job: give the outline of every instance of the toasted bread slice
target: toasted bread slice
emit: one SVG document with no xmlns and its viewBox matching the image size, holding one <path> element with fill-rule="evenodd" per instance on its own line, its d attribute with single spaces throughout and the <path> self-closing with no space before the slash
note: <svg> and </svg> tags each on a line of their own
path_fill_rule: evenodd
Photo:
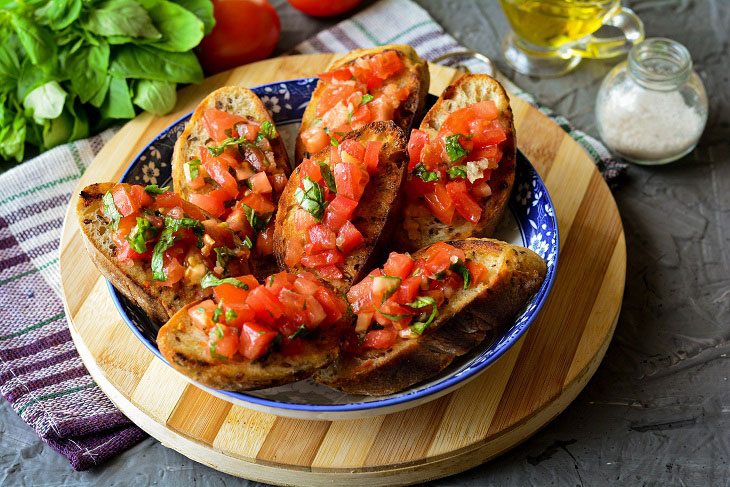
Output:
<svg viewBox="0 0 730 487">
<path fill-rule="evenodd" d="M 423 334 L 415 338 L 399 339 L 393 347 L 385 350 L 371 349 L 357 356 L 343 352 L 335 362 L 315 375 L 316 381 L 351 394 L 378 395 L 392 394 L 436 375 L 450 364 L 456 357 L 464 354 L 480 344 L 490 341 L 509 324 L 515 315 L 541 286 L 546 274 L 546 263 L 531 250 L 495 240 L 471 238 L 446 242 L 463 250 L 468 258 L 487 266 L 489 275 L 481 284 L 467 290 L 460 290 L 439 308 L 439 315 Z M 413 254 L 415 259 L 424 253 L 424 249 Z"/>
<path fill-rule="evenodd" d="M 385 246 L 388 246 L 396 224 L 396 219 L 400 212 L 400 198 L 406 170 L 406 138 L 402 130 L 392 121 L 370 123 L 358 131 L 350 132 L 344 139 L 354 139 L 365 145 L 370 141 L 380 141 L 384 144 L 381 150 L 378 171 L 372 175 L 353 215 L 351 220 L 364 237 L 364 243 L 350 253 L 345 259 L 342 279 L 326 279 L 314 271 L 318 278 L 326 282 L 339 294 L 345 293 L 353 283 L 363 278 L 378 261 Z M 288 241 L 296 238 L 305 243 L 305 235 L 297 231 L 294 216 L 299 206 L 293 195 L 300 184 L 299 167 L 294 170 L 280 199 L 274 234 L 274 253 L 280 266 L 292 272 L 313 271 L 300 265 L 293 268 L 286 265 L 285 260 Z M 330 152 L 329 148 L 311 157 L 316 161 L 329 162 Z"/>
<path fill-rule="evenodd" d="M 187 310 L 197 304 L 193 303 L 178 311 L 159 331 L 157 341 L 160 352 L 176 370 L 201 383 L 213 388 L 234 391 L 245 391 L 276 386 L 300 380 L 310 376 L 317 370 L 332 362 L 338 354 L 339 344 L 335 334 L 320 333 L 315 337 L 302 342 L 302 351 L 293 356 L 285 356 L 280 353 L 272 353 L 263 360 L 252 362 L 237 355 L 231 360 L 211 358 L 201 343 L 205 343 L 208 338 L 204 332 L 193 325 Z"/>
<path fill-rule="evenodd" d="M 117 248 L 112 236 L 114 232 L 109 227 L 110 222 L 104 215 L 102 209 L 102 197 L 118 183 L 98 183 L 87 186 L 81 191 L 77 206 L 77 216 L 86 248 L 91 258 L 103 276 L 109 280 L 113 286 L 143 309 L 149 317 L 159 323 L 164 323 L 180 309 L 190 303 L 200 299 L 208 293 L 198 285 L 185 285 L 182 280 L 168 287 L 154 284 L 150 263 L 142 261 L 122 262 L 115 257 Z M 202 215 L 209 217 L 205 212 L 188 202 L 181 201 L 183 210 L 187 215 Z M 230 233 L 231 242 L 236 241 L 236 237 Z"/>
<path fill-rule="evenodd" d="M 480 220 L 476 225 L 457 215 L 451 225 L 445 225 L 435 217 L 423 202 L 404 202 L 403 216 L 404 222 L 401 230 L 395 235 L 396 245 L 399 249 L 412 251 L 442 240 L 491 236 L 504 213 L 513 187 L 515 175 L 516 147 L 513 119 L 508 97 L 504 89 L 498 81 L 485 74 L 465 75 L 445 89 L 437 101 L 424 117 L 419 129 L 434 137 L 447 117 L 456 110 L 481 101 L 490 100 L 495 101 L 499 114 L 498 119 L 505 129 L 507 138 L 501 145 L 504 154 L 497 169 L 493 171 L 489 183 L 492 193 L 485 202 Z"/>
<path fill-rule="evenodd" d="M 430 81 L 428 63 L 419 57 L 413 48 L 407 45 L 390 44 L 373 48 L 361 49 L 356 49 L 334 62 L 328 67 L 328 71 L 352 64 L 359 58 L 370 56 L 387 51 L 396 51 L 405 68 L 395 76 L 386 80 L 387 84 L 393 83 L 399 87 L 409 87 L 409 96 L 401 104 L 394 114 L 394 122 L 408 135 L 415 119 L 424 109 Z M 300 133 L 309 128 L 316 117 L 317 105 L 328 84 L 320 79 L 302 118 Z M 295 160 L 298 165 L 305 157 L 312 156 L 305 149 L 302 139 L 299 135 L 296 140 L 295 155 Z"/>
<path fill-rule="evenodd" d="M 204 146 L 212 141 L 203 121 L 203 116 L 208 108 L 215 108 L 232 114 L 241 116 L 259 124 L 267 121 L 273 124 L 273 120 L 265 106 L 252 90 L 239 86 L 226 86 L 218 89 L 204 98 L 193 113 L 185 129 L 176 142 L 171 163 L 174 189 L 182 198 L 189 201 L 191 193 L 208 193 L 221 188 L 215 181 L 210 180 L 200 189 L 192 190 L 188 185 L 184 169 L 185 163 L 193 159 L 200 159 L 200 147 Z M 267 168 L 268 173 L 283 173 L 288 177 L 291 172 L 288 156 L 278 131 L 277 136 L 269 140 L 274 157 L 276 168 L 272 172 Z M 251 260 L 252 272 L 260 279 L 275 271 L 274 259 L 270 256 L 261 256 L 253 251 Z M 273 204 L 277 204 L 280 194 L 274 190 L 272 194 Z M 239 181 L 239 188 L 243 188 L 244 181 Z"/>
</svg>

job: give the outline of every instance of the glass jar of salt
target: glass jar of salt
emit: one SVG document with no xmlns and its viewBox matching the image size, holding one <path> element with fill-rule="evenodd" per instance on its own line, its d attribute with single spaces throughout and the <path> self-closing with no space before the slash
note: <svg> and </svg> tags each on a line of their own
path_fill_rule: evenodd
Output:
<svg viewBox="0 0 730 487">
<path fill-rule="evenodd" d="M 629 53 L 628 60 L 618 65 L 606 76 L 599 90 L 596 105 L 596 116 L 597 126 L 602 139 L 614 152 L 626 159 L 639 164 L 655 165 L 667 163 L 683 157 L 694 149 L 705 127 L 708 110 L 708 101 L 702 82 L 692 68 L 691 56 L 683 45 L 672 40 L 663 38 L 651 38 L 637 44 Z"/>
</svg>

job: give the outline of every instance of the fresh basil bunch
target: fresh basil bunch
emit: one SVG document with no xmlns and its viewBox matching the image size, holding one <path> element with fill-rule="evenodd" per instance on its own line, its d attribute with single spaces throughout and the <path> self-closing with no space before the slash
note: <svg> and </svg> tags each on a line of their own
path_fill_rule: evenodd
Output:
<svg viewBox="0 0 730 487">
<path fill-rule="evenodd" d="M 0 158 L 22 161 L 27 143 L 42 151 L 60 144 L 86 137 L 124 119 L 134 118 L 137 107 L 159 115 L 169 112 L 176 105 L 176 83 L 199 83 L 203 77 L 202 69 L 192 50 L 215 25 L 211 0 L 24 0 L 0 0 Z"/>
</svg>

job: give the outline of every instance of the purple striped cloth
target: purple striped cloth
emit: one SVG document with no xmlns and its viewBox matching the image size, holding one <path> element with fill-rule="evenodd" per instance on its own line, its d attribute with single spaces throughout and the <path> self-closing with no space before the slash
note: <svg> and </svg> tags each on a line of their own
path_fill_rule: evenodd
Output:
<svg viewBox="0 0 730 487">
<path fill-rule="evenodd" d="M 110 130 L 97 136 L 56 148 L 0 176 L 0 301 L 0 391 L 20 417 L 51 447 L 68 458 L 73 468 L 79 470 L 87 469 L 130 447 L 145 437 L 144 433 L 119 412 L 88 375 L 73 345 L 62 306 L 59 271 L 59 239 L 64 216 L 71 193 L 84 170 L 114 132 Z M 425 58 L 430 60 L 447 53 L 464 50 L 425 11 L 409 0 L 382 0 L 350 19 L 322 32 L 296 47 L 295 52 L 343 52 L 357 48 L 392 43 L 410 44 Z M 598 142 L 575 130 L 563 119 L 548 113 L 591 153 L 609 183 L 623 170 Z M 466 59 L 462 63 L 475 72 L 483 71 L 485 66 L 475 59 Z M 509 90 L 533 103 L 531 97 L 501 77 Z"/>
</svg>

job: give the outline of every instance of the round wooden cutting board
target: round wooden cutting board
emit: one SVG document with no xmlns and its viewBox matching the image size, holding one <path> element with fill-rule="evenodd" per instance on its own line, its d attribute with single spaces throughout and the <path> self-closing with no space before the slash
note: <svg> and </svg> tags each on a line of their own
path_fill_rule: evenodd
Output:
<svg viewBox="0 0 730 487">
<path fill-rule="evenodd" d="M 127 327 L 113 305 L 104 280 L 86 255 L 74 212 L 78 191 L 89 183 L 118 180 L 135 155 L 160 131 L 196 106 L 203 97 L 220 86 L 238 84 L 250 87 L 274 81 L 314 75 L 323 71 L 336 55 L 308 55 L 269 59 L 208 78 L 200 85 L 181 90 L 175 112 L 161 118 L 146 113 L 127 123 L 103 149 L 84 174 L 70 204 L 61 241 L 61 275 L 71 333 L 86 367 L 104 392 L 134 422 L 165 445 L 218 470 L 249 479 L 283 485 L 356 485 L 379 486 L 414 483 L 457 473 L 484 462 L 517 445 L 558 415 L 578 394 L 598 367 L 611 339 L 619 313 L 625 281 L 626 253 L 622 224 L 613 197 L 587 153 L 557 125 L 528 104 L 512 96 L 518 145 L 543 177 L 554 203 L 559 224 L 561 248 L 555 284 L 544 308 L 524 336 L 481 375 L 457 391 L 416 408 L 388 415 L 349 421 L 307 421 L 273 416 L 236 406 L 194 387 L 146 349 Z M 452 69 L 431 65 L 431 93 L 437 95 L 460 74 Z"/>
</svg>

